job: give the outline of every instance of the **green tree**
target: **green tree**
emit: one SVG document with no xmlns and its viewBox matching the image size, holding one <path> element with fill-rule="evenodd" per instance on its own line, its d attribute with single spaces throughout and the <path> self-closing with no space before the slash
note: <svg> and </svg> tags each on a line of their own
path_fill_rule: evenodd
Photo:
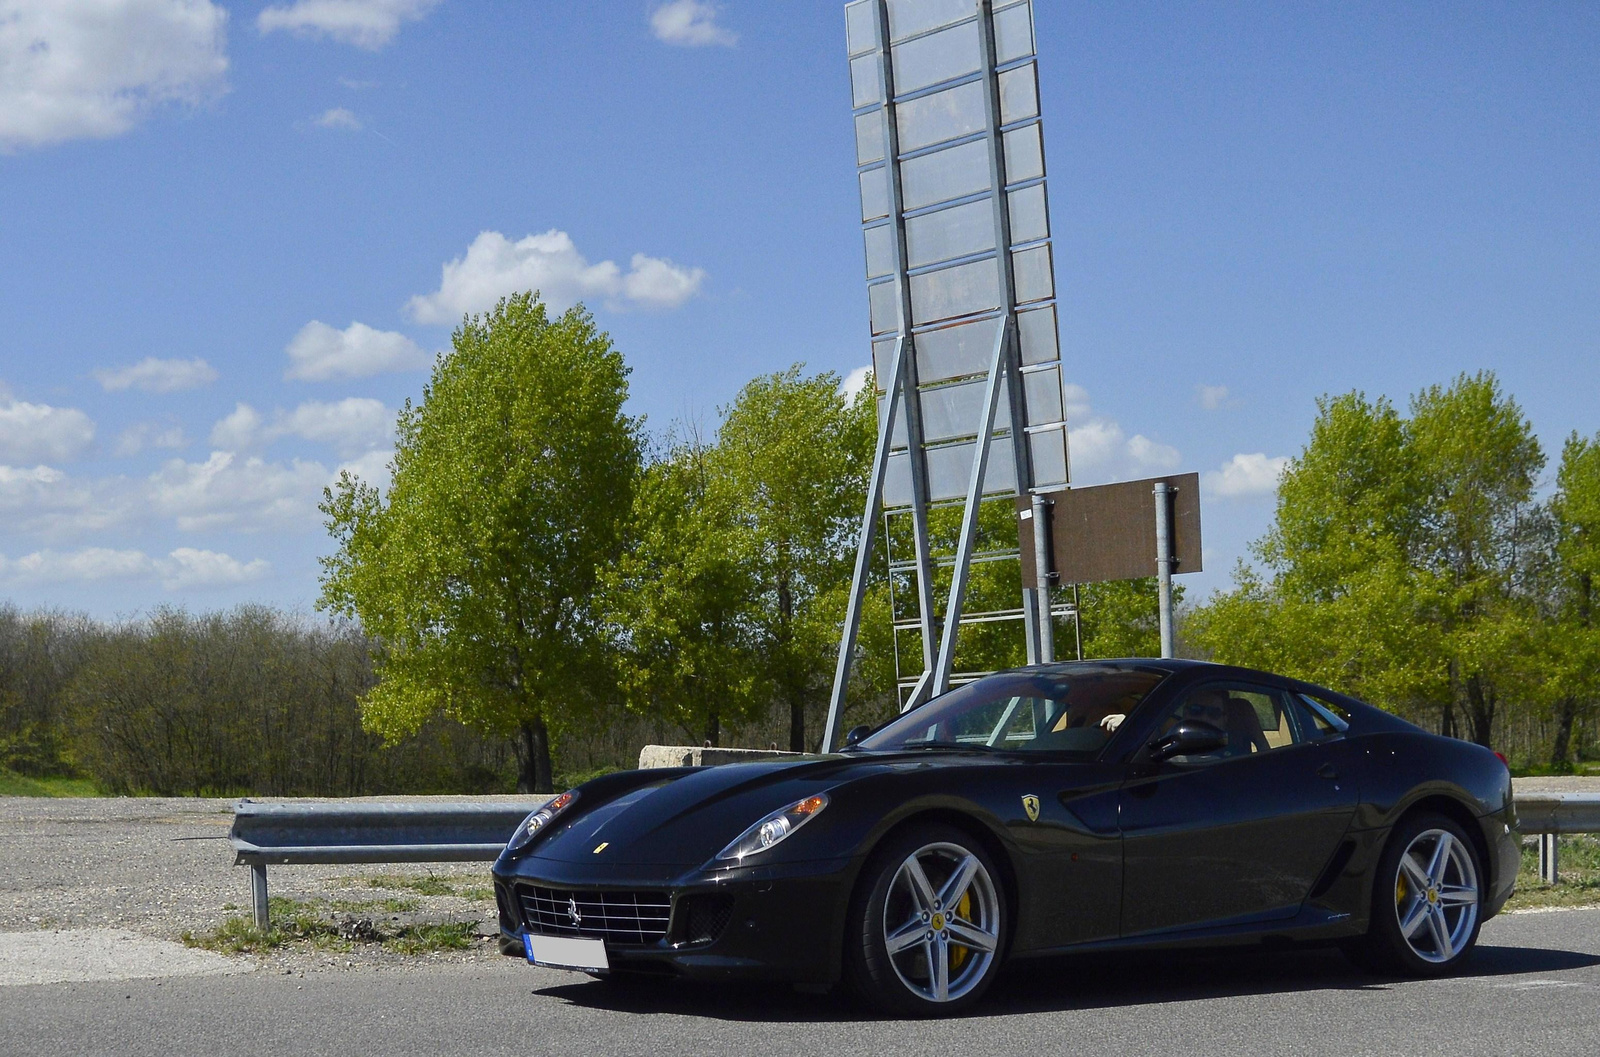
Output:
<svg viewBox="0 0 1600 1057">
<path fill-rule="evenodd" d="M 789 711 L 789 749 L 807 750 L 806 713 L 822 707 L 833 672 L 839 634 L 832 606 L 816 604 L 839 582 L 849 578 L 874 441 L 872 386 L 864 387 L 853 402 L 841 395 L 839 377 L 829 371 L 806 378 L 798 366 L 748 382 L 726 411 L 713 455 L 713 489 L 722 490 L 736 530 L 734 536 L 758 584 L 760 649 L 767 662 L 778 702 Z"/>
<path fill-rule="evenodd" d="M 453 335 L 453 352 L 439 359 L 419 407 L 408 402 L 399 417 L 393 481 L 386 495 L 344 474 L 321 506 L 339 550 L 324 560 L 322 606 L 358 619 L 381 644 L 378 685 L 363 698 L 364 718 L 389 739 L 417 730 L 437 711 L 514 741 L 521 791 L 551 790 L 551 734 L 580 721 L 586 709 L 597 704 L 606 671 L 596 590 L 601 571 L 619 556 L 639 462 L 639 423 L 622 412 L 629 372 L 619 352 L 580 307 L 552 320 L 535 294 L 518 294 L 482 316 L 468 317 Z"/>
<path fill-rule="evenodd" d="M 717 746 L 725 723 L 747 720 L 772 697 L 759 647 L 758 585 L 752 564 L 743 557 L 727 489 L 713 488 L 711 451 L 697 437 L 675 444 L 645 470 L 635 496 L 631 543 L 606 581 L 610 613 L 619 645 L 620 682 L 630 709 L 676 723 Z"/>
<path fill-rule="evenodd" d="M 1470 739 L 1488 746 L 1500 700 L 1499 677 L 1510 674 L 1527 641 L 1531 612 L 1520 582 L 1532 492 L 1546 460 L 1530 424 L 1514 400 L 1502 393 L 1494 375 L 1486 372 L 1461 376 L 1448 388 L 1433 386 L 1413 398 L 1407 432 L 1420 487 L 1419 528 L 1412 544 L 1412 562 L 1436 581 L 1450 689 L 1444 704 L 1442 730 L 1455 734 L 1455 714 L 1464 713 Z"/>
<path fill-rule="evenodd" d="M 1523 682 L 1537 622 L 1525 580 L 1534 484 L 1544 459 L 1529 423 L 1491 373 L 1459 376 L 1449 387 L 1433 386 L 1414 397 L 1406 420 L 1385 400 L 1369 401 L 1359 392 L 1321 400 L 1308 445 L 1288 466 L 1280 483 L 1274 527 L 1253 549 L 1272 577 L 1241 567 L 1236 591 L 1218 595 L 1189 616 L 1186 639 L 1217 660 L 1271 668 L 1353 691 L 1399 711 L 1432 713 L 1445 733 L 1456 733 L 1459 715 L 1470 738 L 1488 745 L 1506 688 Z"/>
<path fill-rule="evenodd" d="M 1551 752 L 1551 763 L 1562 770 L 1568 767 L 1574 723 L 1592 714 L 1600 701 L 1600 621 L 1596 620 L 1600 601 L 1596 591 L 1600 586 L 1600 435 L 1588 440 L 1573 433 L 1566 442 L 1558 472 L 1556 492 L 1550 503 L 1555 537 L 1555 568 L 1554 611 L 1545 656 L 1549 660 L 1550 686 L 1556 730 Z"/>
</svg>

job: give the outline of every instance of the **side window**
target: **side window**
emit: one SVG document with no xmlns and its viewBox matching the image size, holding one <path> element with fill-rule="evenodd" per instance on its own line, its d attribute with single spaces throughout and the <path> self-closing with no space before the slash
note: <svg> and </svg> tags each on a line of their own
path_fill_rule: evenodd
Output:
<svg viewBox="0 0 1600 1057">
<path fill-rule="evenodd" d="M 1205 758 L 1239 757 L 1286 747 L 1305 740 L 1305 726 L 1298 712 L 1292 710 L 1283 694 L 1273 689 L 1239 684 L 1200 687 L 1186 695 L 1161 726 L 1157 734 L 1164 734 L 1182 722 L 1203 722 L 1219 728 L 1228 736 L 1227 748 Z"/>
<path fill-rule="evenodd" d="M 1348 730 L 1347 711 L 1331 702 L 1304 694 L 1299 694 L 1295 696 L 1300 711 L 1304 718 L 1303 723 L 1311 737 L 1316 738 L 1328 737 Z"/>
</svg>

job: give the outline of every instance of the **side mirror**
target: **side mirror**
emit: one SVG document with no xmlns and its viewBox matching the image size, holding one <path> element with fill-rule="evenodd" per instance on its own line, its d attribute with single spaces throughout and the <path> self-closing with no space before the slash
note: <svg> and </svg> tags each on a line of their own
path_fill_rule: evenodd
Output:
<svg viewBox="0 0 1600 1057">
<path fill-rule="evenodd" d="M 1194 755 L 1225 749 L 1229 741 L 1226 733 L 1217 727 L 1201 721 L 1188 721 L 1181 724 L 1150 744 L 1149 759 L 1157 763 L 1178 755 Z"/>
<path fill-rule="evenodd" d="M 846 748 L 851 747 L 858 743 L 871 733 L 873 729 L 870 725 L 859 725 L 852 728 L 846 733 L 843 746 Z"/>
</svg>

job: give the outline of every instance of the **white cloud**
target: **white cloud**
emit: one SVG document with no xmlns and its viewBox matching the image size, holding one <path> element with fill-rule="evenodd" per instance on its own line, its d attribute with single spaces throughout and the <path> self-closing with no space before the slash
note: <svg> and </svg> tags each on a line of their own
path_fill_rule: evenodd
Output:
<svg viewBox="0 0 1600 1057">
<path fill-rule="evenodd" d="M 229 527 L 244 530 L 260 529 L 276 524 L 316 525 L 320 517 L 316 507 L 331 476 L 321 463 L 295 460 L 287 464 L 267 462 L 259 458 L 243 458 L 235 453 L 218 451 L 201 463 L 172 459 L 146 482 L 145 498 L 153 511 L 173 518 L 182 532 Z"/>
<path fill-rule="evenodd" d="M 87 483 L 72 479 L 59 469 L 43 465 L 27 468 L 0 465 L 0 523 L 6 530 L 46 535 L 54 538 L 83 531 L 103 529 L 122 520 L 127 509 L 125 481 L 119 477 Z"/>
<path fill-rule="evenodd" d="M 0 152 L 85 138 L 107 138 L 125 133 L 156 107 L 171 103 L 198 106 L 226 90 L 225 10 L 205 0 L 0 0 Z"/>
<path fill-rule="evenodd" d="M 188 441 L 180 426 L 146 422 L 130 426 L 119 435 L 113 451 L 119 457 L 130 457 L 148 449 L 181 449 L 187 445 Z"/>
<path fill-rule="evenodd" d="M 668 260 L 637 253 L 630 260 L 631 270 L 623 279 L 622 293 L 629 300 L 648 307 L 665 308 L 677 307 L 697 293 L 706 274 L 701 268 L 685 269 Z"/>
<path fill-rule="evenodd" d="M 705 0 L 671 0 L 655 9 L 650 18 L 651 29 L 656 38 L 666 43 L 682 46 L 699 46 L 718 45 L 732 47 L 737 43 L 738 35 L 716 24 L 718 9 L 716 5 Z"/>
<path fill-rule="evenodd" d="M 161 575 L 163 586 L 169 589 L 213 587 L 232 585 L 260 579 L 270 570 L 270 564 L 262 559 L 242 562 L 225 553 L 191 548 L 177 548 L 165 560 L 155 563 Z"/>
<path fill-rule="evenodd" d="M 1289 460 L 1287 456 L 1269 457 L 1262 453 L 1241 454 L 1235 455 L 1217 471 L 1208 471 L 1203 475 L 1202 484 L 1215 495 L 1228 498 L 1264 495 L 1275 492 L 1280 477 Z"/>
<path fill-rule="evenodd" d="M 839 391 L 844 400 L 848 403 L 852 403 L 867 384 L 868 380 L 872 377 L 873 368 L 869 365 L 855 368 L 846 375 L 840 386 Z"/>
<path fill-rule="evenodd" d="M 16 559 L 0 558 L 0 574 L 9 579 L 37 582 L 57 583 L 70 581 L 89 582 L 112 579 L 137 579 L 153 573 L 154 563 L 141 551 L 92 547 L 65 553 L 52 550 L 38 551 Z"/>
<path fill-rule="evenodd" d="M 1196 390 L 1197 400 L 1203 409 L 1209 411 L 1219 410 L 1230 405 L 1229 400 L 1230 392 L 1227 386 L 1197 385 Z"/>
<path fill-rule="evenodd" d="M 83 453 L 94 439 L 95 424 L 80 410 L 10 400 L 0 403 L 0 463 L 15 463 L 41 461 L 59 462 L 71 459 Z"/>
<path fill-rule="evenodd" d="M 234 411 L 213 426 L 209 440 L 212 447 L 229 451 L 250 450 L 267 443 L 263 433 L 261 415 L 249 405 L 239 401 Z"/>
<path fill-rule="evenodd" d="M 166 589 L 195 588 L 230 585 L 258 579 L 270 570 L 269 562 L 259 559 L 246 563 L 219 552 L 178 547 L 164 559 L 155 559 L 141 551 L 89 547 L 67 552 L 45 549 L 11 560 L 0 554 L 0 578 L 35 583 L 88 583 L 110 580 L 159 580 Z"/>
<path fill-rule="evenodd" d="M 354 113 L 347 108 L 339 107 L 330 109 L 313 119 L 312 123 L 318 127 L 354 131 L 362 130 L 362 123 Z"/>
<path fill-rule="evenodd" d="M 379 400 L 367 398 L 348 398 L 334 403 L 312 401 L 303 403 L 279 420 L 274 427 L 280 435 L 293 435 L 311 441 L 330 444 L 342 455 L 352 455 L 388 444 L 392 439 L 396 416 Z"/>
<path fill-rule="evenodd" d="M 199 388 L 218 379 L 218 372 L 203 359 L 160 359 L 149 357 L 136 364 L 118 368 L 106 368 L 95 370 L 92 375 L 106 391 L 121 391 L 133 388 L 148 392 L 163 393 Z"/>
<path fill-rule="evenodd" d="M 250 404 L 238 403 L 234 411 L 214 425 L 209 441 L 214 448 L 233 452 L 254 450 L 281 438 L 290 436 L 332 445 L 341 456 L 351 456 L 386 445 L 392 438 L 395 416 L 381 401 L 368 398 L 347 398 L 337 402 L 307 401 L 290 412 L 278 410 L 269 424 Z"/>
<path fill-rule="evenodd" d="M 1081 485 L 1131 479 L 1168 472 L 1178 467 L 1181 459 L 1178 449 L 1140 434 L 1129 437 L 1117 421 L 1094 414 L 1087 391 L 1078 385 L 1069 383 L 1063 386 L 1068 426 L 1068 445 L 1073 481 Z"/>
<path fill-rule="evenodd" d="M 274 6 L 264 9 L 257 18 L 258 29 L 263 34 L 278 30 L 287 30 L 303 35 L 323 37 L 369 50 L 379 50 L 393 39 L 403 22 L 420 20 L 436 7 L 440 0 L 296 0 L 287 6 Z"/>
<path fill-rule="evenodd" d="M 356 321 L 342 331 L 314 319 L 299 331 L 285 349 L 292 365 L 286 373 L 287 378 L 318 381 L 338 378 L 366 377 L 387 372 L 423 369 L 431 366 L 434 358 L 401 333 L 380 331 Z"/>
<path fill-rule="evenodd" d="M 702 268 L 685 268 L 665 259 L 636 254 L 631 259 L 631 270 L 626 274 L 610 259 L 593 265 L 578 252 L 568 233 L 554 229 L 513 242 L 499 232 L 487 231 L 478 234 L 464 255 L 443 265 L 440 289 L 431 294 L 412 297 L 406 308 L 411 317 L 420 323 L 455 323 L 468 314 L 487 311 L 503 296 L 534 289 L 553 310 L 561 311 L 580 301 L 599 297 L 618 307 L 628 303 L 649 308 L 674 308 L 698 293 L 706 274 Z"/>
<path fill-rule="evenodd" d="M 342 464 L 335 470 L 335 477 L 342 472 L 347 472 L 352 476 L 383 491 L 387 490 L 391 481 L 393 449 L 384 449 L 369 452 Z"/>
</svg>

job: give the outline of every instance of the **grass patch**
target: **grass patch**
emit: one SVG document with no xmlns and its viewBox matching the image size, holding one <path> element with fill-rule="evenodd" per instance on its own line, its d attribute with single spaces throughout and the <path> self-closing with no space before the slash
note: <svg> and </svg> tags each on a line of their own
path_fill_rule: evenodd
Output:
<svg viewBox="0 0 1600 1057">
<path fill-rule="evenodd" d="M 375 900 L 335 900 L 328 903 L 329 908 L 337 913 L 360 914 L 378 912 L 392 914 L 416 912 L 420 907 L 420 903 L 413 899 L 390 898 Z"/>
<path fill-rule="evenodd" d="M 1587 906 L 1600 905 L 1600 837 L 1585 834 L 1558 837 L 1558 871 L 1560 879 L 1556 885 L 1545 884 L 1538 876 L 1538 855 L 1536 843 L 1529 842 L 1523 844 L 1516 892 L 1506 906 L 1507 910 L 1573 906 Z"/>
<path fill-rule="evenodd" d="M 351 943 L 341 935 L 338 925 L 327 917 L 319 903 L 297 901 L 273 896 L 269 901 L 270 928 L 264 931 L 256 928 L 252 917 L 232 916 L 213 932 L 197 935 L 186 931 L 181 938 L 186 945 L 231 954 L 262 953 L 291 944 L 300 944 L 320 950 L 343 952 L 351 949 Z"/>
<path fill-rule="evenodd" d="M 61 798 L 68 797 L 80 798 L 97 797 L 103 794 L 91 779 L 59 777 L 35 778 L 19 775 L 12 772 L 0 770 L 0 796 Z"/>
<path fill-rule="evenodd" d="M 357 919 L 352 915 L 381 911 L 403 913 L 414 911 L 418 905 L 414 900 L 393 899 L 362 901 L 301 901 L 277 897 L 268 900 L 272 925 L 266 932 L 256 928 L 252 918 L 232 915 L 216 929 L 206 934 L 183 933 L 181 939 L 187 946 L 231 954 L 262 954 L 285 947 L 344 953 L 361 946 L 380 945 L 386 950 L 406 955 L 470 949 L 474 943 L 476 922 L 414 923 L 395 925 L 379 920 Z"/>
<path fill-rule="evenodd" d="M 475 941 L 474 923 L 462 922 L 410 926 L 400 929 L 396 935 L 383 941 L 384 948 L 401 954 L 414 955 L 438 951 L 470 949 Z"/>
<path fill-rule="evenodd" d="M 339 882 L 393 891 L 411 891 L 424 896 L 454 896 L 486 890 L 476 886 L 461 889 L 450 879 L 429 874 L 422 875 L 382 874 L 363 878 L 339 878 Z"/>
</svg>

